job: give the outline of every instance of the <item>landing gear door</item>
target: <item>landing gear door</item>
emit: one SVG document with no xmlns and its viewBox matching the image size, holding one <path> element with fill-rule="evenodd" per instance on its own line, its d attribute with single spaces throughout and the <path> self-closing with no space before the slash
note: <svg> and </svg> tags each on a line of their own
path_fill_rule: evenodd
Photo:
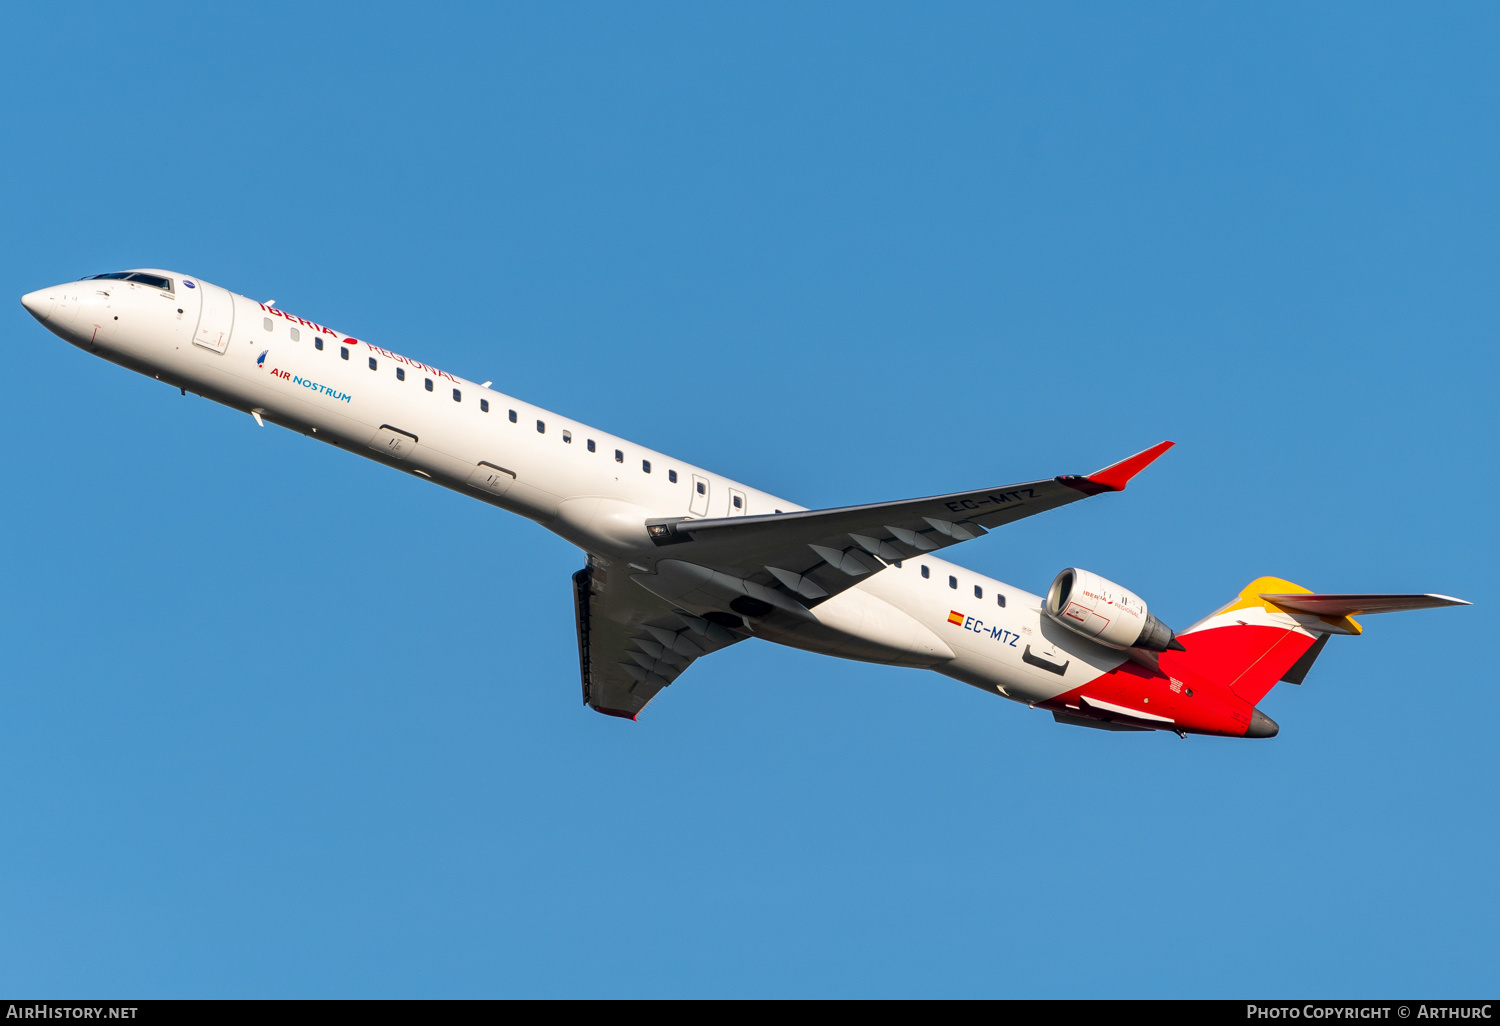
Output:
<svg viewBox="0 0 1500 1026">
<path fill-rule="evenodd" d="M 697 517 L 706 517 L 708 513 L 710 494 L 709 484 L 708 480 L 694 473 L 692 477 L 692 493 L 690 497 L 690 513 Z"/>
<path fill-rule="evenodd" d="M 226 353 L 234 323 L 234 312 L 233 295 L 225 289 L 199 281 L 195 281 L 196 289 L 202 298 L 198 324 L 193 340 L 194 344 L 221 354 Z"/>
</svg>

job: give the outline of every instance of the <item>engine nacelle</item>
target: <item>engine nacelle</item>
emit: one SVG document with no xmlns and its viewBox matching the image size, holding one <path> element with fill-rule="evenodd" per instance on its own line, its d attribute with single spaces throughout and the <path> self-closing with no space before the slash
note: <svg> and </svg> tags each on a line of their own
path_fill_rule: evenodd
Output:
<svg viewBox="0 0 1500 1026">
<path fill-rule="evenodd" d="M 1156 651 L 1183 650 L 1182 644 L 1176 640 L 1173 631 L 1149 612 L 1146 603 L 1133 593 L 1093 573 L 1075 567 L 1061 572 L 1051 584 L 1044 605 L 1045 611 L 1050 618 L 1072 631 L 1097 642 L 1116 649 L 1141 648 Z"/>
</svg>

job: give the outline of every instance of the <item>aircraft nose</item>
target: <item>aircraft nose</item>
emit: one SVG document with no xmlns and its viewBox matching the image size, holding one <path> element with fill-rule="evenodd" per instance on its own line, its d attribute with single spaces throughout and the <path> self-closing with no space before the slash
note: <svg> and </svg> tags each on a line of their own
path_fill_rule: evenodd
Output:
<svg viewBox="0 0 1500 1026">
<path fill-rule="evenodd" d="M 51 317 L 56 304 L 55 297 L 55 290 L 41 289 L 24 295 L 21 299 L 22 304 L 36 319 L 45 324 Z"/>
<path fill-rule="evenodd" d="M 1248 738 L 1267 738 L 1276 736 L 1279 732 L 1279 726 L 1276 722 L 1256 708 L 1252 712 L 1251 722 L 1244 736 Z"/>
</svg>

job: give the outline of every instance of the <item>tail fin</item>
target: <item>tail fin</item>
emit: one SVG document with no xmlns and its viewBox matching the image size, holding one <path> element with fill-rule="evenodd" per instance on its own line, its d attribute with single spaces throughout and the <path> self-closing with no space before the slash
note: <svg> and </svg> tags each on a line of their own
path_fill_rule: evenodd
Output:
<svg viewBox="0 0 1500 1026">
<path fill-rule="evenodd" d="M 1463 600 L 1439 595 L 1391 595 L 1314 594 L 1306 588 L 1278 578 L 1264 576 L 1248 584 L 1235 599 L 1177 636 L 1186 651 L 1162 653 L 1161 667 L 1173 676 L 1196 676 L 1228 688 L 1236 695 L 1253 706 L 1280 681 L 1300 684 L 1332 634 L 1359 635 L 1363 629 L 1352 615 L 1466 604 Z"/>
<path fill-rule="evenodd" d="M 1308 595 L 1310 590 L 1279 578 L 1263 577 L 1248 584 L 1235 599 L 1177 636 L 1186 650 L 1161 654 L 1162 669 L 1174 676 L 1193 675 L 1227 688 L 1253 706 L 1283 678 L 1300 683 L 1331 633 L 1358 634 L 1362 628 L 1347 616 L 1332 624 L 1312 615 L 1292 613 L 1261 597 L 1265 594 Z M 1310 628 L 1303 620 L 1319 624 L 1321 629 Z"/>
</svg>

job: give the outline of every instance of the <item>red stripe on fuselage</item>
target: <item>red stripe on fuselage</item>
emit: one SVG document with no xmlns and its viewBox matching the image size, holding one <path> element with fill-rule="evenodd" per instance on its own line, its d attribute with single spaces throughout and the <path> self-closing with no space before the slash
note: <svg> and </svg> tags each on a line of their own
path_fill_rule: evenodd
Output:
<svg viewBox="0 0 1500 1026">
<path fill-rule="evenodd" d="M 1075 715 L 1090 715 L 1087 698 L 1173 720 L 1173 728 L 1195 733 L 1244 736 L 1255 706 L 1315 641 L 1310 636 L 1279 626 L 1236 623 L 1178 636 L 1185 650 L 1160 653 L 1158 672 L 1129 661 L 1081 687 L 1042 704 L 1047 708 Z M 1152 725 L 1150 721 L 1138 720 L 1141 725 Z"/>
<path fill-rule="evenodd" d="M 1171 719 L 1170 725 L 1143 720 L 1133 721 L 1141 725 L 1210 735 L 1243 736 L 1249 725 L 1253 707 L 1224 687 L 1187 670 L 1175 671 L 1170 675 L 1150 670 L 1134 662 L 1128 661 L 1085 685 L 1041 704 L 1046 708 L 1074 715 L 1090 716 L 1087 700 L 1091 699 L 1158 717 Z M 1112 714 L 1100 714 L 1098 718 L 1120 719 Z"/>
</svg>

